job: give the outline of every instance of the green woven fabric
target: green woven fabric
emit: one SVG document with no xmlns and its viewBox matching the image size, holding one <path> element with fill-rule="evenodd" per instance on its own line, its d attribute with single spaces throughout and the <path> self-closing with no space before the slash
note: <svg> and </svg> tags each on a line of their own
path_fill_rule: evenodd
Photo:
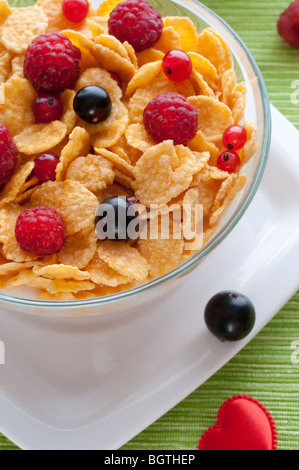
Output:
<svg viewBox="0 0 299 470">
<path fill-rule="evenodd" d="M 293 342 L 299 339 L 299 291 L 257 337 L 241 352 L 207 382 L 167 414 L 122 448 L 128 450 L 171 450 L 196 449 L 199 438 L 206 428 L 214 424 L 217 411 L 224 400 L 236 394 L 248 394 L 261 401 L 271 412 L 277 425 L 279 450 L 299 450 L 299 365 L 293 365 L 291 359 Z M 289 0 L 206 0 L 205 4 L 225 19 L 240 35 L 252 51 L 261 69 L 267 85 L 271 101 L 299 130 L 299 107 L 291 104 L 292 82 L 299 79 L 299 51 L 291 48 L 282 42 L 276 31 L 276 22 L 279 15 L 289 4 Z M 18 449 L 4 437 L 0 435 L 0 450 Z M 20 6 L 25 2 L 29 5 L 30 0 L 12 0 Z"/>
</svg>

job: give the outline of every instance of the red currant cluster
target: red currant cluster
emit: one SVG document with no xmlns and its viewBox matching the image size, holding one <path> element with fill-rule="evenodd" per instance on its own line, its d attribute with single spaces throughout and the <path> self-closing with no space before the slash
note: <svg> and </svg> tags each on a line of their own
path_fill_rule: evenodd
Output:
<svg viewBox="0 0 299 470">
<path fill-rule="evenodd" d="M 224 134 L 222 140 L 223 144 L 226 149 L 219 157 L 217 161 L 217 165 L 220 170 L 225 171 L 231 173 L 238 171 L 240 167 L 241 163 L 239 155 L 236 152 L 244 147 L 247 141 L 247 133 L 245 128 L 238 125 L 234 125 L 227 129 Z"/>
</svg>

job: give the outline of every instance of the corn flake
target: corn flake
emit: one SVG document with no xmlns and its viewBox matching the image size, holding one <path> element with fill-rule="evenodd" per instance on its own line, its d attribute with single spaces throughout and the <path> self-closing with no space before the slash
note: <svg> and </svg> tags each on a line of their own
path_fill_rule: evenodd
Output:
<svg viewBox="0 0 299 470">
<path fill-rule="evenodd" d="M 197 46 L 197 31 L 193 22 L 189 17 L 167 17 L 164 21 L 164 26 L 167 27 L 172 26 L 177 33 L 179 34 L 180 38 L 181 48 L 186 52 L 195 51 Z"/>
<path fill-rule="evenodd" d="M 79 157 L 70 164 L 66 172 L 66 179 L 77 181 L 84 185 L 88 190 L 95 193 L 104 189 L 114 181 L 115 174 L 113 170 L 113 164 L 107 159 L 97 155 L 92 155 L 90 154 L 85 157 Z"/>
<path fill-rule="evenodd" d="M 155 45 L 155 49 L 164 53 L 165 54 L 169 51 L 175 49 L 182 49 L 181 44 L 181 38 L 179 32 L 176 31 L 174 27 L 170 25 L 171 26 L 164 26 L 163 30 L 162 35 L 157 44 Z"/>
<path fill-rule="evenodd" d="M 95 147 L 94 149 L 98 154 L 106 159 L 118 170 L 125 175 L 129 176 L 130 178 L 134 178 L 133 167 L 132 165 L 125 160 L 114 153 L 105 149 L 99 149 Z"/>
<path fill-rule="evenodd" d="M 4 103 L 0 105 L 0 122 L 5 125 L 13 136 L 15 136 L 20 133 L 25 129 L 35 123 L 35 118 L 31 109 L 32 102 L 36 99 L 37 93 L 28 80 L 21 78 L 18 74 L 14 74 L 7 82 L 3 84 Z"/>
<path fill-rule="evenodd" d="M 7 203 L 12 202 L 21 191 L 22 187 L 31 173 L 35 165 L 34 162 L 28 162 L 24 165 L 17 171 L 6 185 L 3 191 L 0 195 L 0 207 Z"/>
<path fill-rule="evenodd" d="M 218 193 L 212 209 L 212 214 L 210 218 L 210 228 L 218 224 L 220 219 L 225 211 L 231 204 L 235 198 L 238 193 L 243 189 L 247 181 L 247 176 L 244 174 L 240 175 L 232 175 L 224 181 Z"/>
<path fill-rule="evenodd" d="M 90 150 L 90 138 L 88 132 L 84 129 L 80 127 L 76 127 L 70 135 L 69 141 L 62 150 L 60 160 L 56 168 L 56 177 L 57 181 L 61 181 L 64 177 L 64 173 L 67 169 L 73 160 L 77 159 L 76 158 L 85 154 Z"/>
<path fill-rule="evenodd" d="M 220 76 L 228 69 L 229 69 L 233 66 L 227 56 L 227 52 L 219 38 L 215 35 L 213 33 L 210 29 L 207 29 L 198 35 L 196 52 L 203 56 L 211 62 L 216 68 L 217 72 Z"/>
<path fill-rule="evenodd" d="M 160 239 L 156 240 L 152 239 L 148 239 L 144 240 L 139 240 L 137 244 L 137 248 L 141 255 L 147 260 L 149 267 L 149 273 L 151 277 L 156 278 L 160 277 L 176 268 L 180 261 L 184 246 L 184 241 L 179 239 L 179 240 L 174 239 L 164 240 Z"/>
<path fill-rule="evenodd" d="M 65 30 L 61 32 L 70 40 L 72 44 L 80 50 L 81 54 L 80 67 L 84 68 L 97 67 L 97 62 L 94 56 L 93 51 L 93 45 L 94 47 L 93 41 L 80 32 L 79 31 L 75 31 L 71 30 Z"/>
<path fill-rule="evenodd" d="M 12 12 L 12 10 L 6 0 L 0 0 L 0 25 L 5 22 L 8 17 Z"/>
<path fill-rule="evenodd" d="M 195 157 L 189 149 L 183 146 L 174 146 L 173 141 L 166 141 L 153 147 L 143 154 L 137 163 L 134 169 L 134 175 L 136 179 L 132 184 L 137 198 L 141 203 L 147 206 L 154 203 L 163 204 L 168 202 L 172 199 L 177 196 L 189 187 L 196 169 L 196 162 Z"/>
<path fill-rule="evenodd" d="M 71 265 L 80 269 L 85 268 L 93 258 L 96 252 L 97 242 L 97 238 L 95 232 L 94 226 L 92 226 L 81 230 L 73 235 L 67 237 L 65 244 L 61 251 L 57 255 L 57 260 L 62 264 Z"/>
<path fill-rule="evenodd" d="M 144 65 L 149 63 L 158 61 L 163 59 L 164 57 L 164 53 L 160 50 L 154 48 L 150 48 L 138 53 L 137 54 L 138 66 L 141 67 Z"/>
<path fill-rule="evenodd" d="M 138 250 L 121 241 L 113 241 L 108 240 L 98 244 L 97 253 L 99 258 L 120 274 L 138 282 L 142 282 L 148 277 L 148 264 L 144 257 L 141 256 Z"/>
<path fill-rule="evenodd" d="M 206 96 L 189 97 L 188 99 L 189 103 L 197 110 L 199 119 L 198 129 L 201 130 L 205 137 L 210 141 L 217 140 L 221 135 L 221 138 L 227 128 L 234 124 L 233 120 L 231 110 L 224 104 L 213 98 Z"/>
<path fill-rule="evenodd" d="M 64 222 L 67 236 L 73 235 L 83 229 L 94 226 L 95 213 L 98 205 L 97 197 L 87 189 L 80 183 L 76 181 L 67 180 L 62 182 L 54 181 L 56 182 L 49 181 L 36 190 L 31 199 L 31 203 L 33 207 L 40 206 L 49 206 L 54 208 L 61 216 Z"/>
<path fill-rule="evenodd" d="M 48 25 L 48 19 L 42 8 L 36 6 L 31 7 L 14 9 L 12 13 L 8 17 L 0 29 L 0 40 L 6 49 L 16 54 L 23 54 L 29 45 L 36 37 L 45 33 Z"/>
<path fill-rule="evenodd" d="M 103 44 L 96 43 L 94 46 L 94 54 L 98 63 L 102 68 L 118 73 L 122 80 L 129 81 L 133 76 L 136 70 L 134 66 L 129 58 L 125 58 L 119 53 L 108 47 L 101 45 Z M 96 40 L 102 36 L 100 35 Z"/>
<path fill-rule="evenodd" d="M 51 149 L 58 144 L 63 140 L 67 133 L 67 126 L 61 121 L 56 120 L 48 124 L 34 124 L 28 127 L 18 134 L 15 138 L 15 142 L 17 146 L 19 151 L 27 155 L 31 155 L 41 153 Z"/>
<path fill-rule="evenodd" d="M 112 10 L 123 0 L 105 0 L 105 1 L 101 3 L 97 11 L 97 15 L 103 17 L 109 17 Z"/>
<path fill-rule="evenodd" d="M 131 96 L 135 92 L 137 88 L 144 86 L 151 82 L 162 70 L 162 60 L 158 60 L 158 61 L 147 64 L 142 66 L 136 73 L 128 84 L 126 91 L 127 96 Z"/>
<path fill-rule="evenodd" d="M 242 165 L 245 165 L 252 158 L 255 153 L 257 149 L 256 138 L 257 140 L 257 126 L 254 122 L 246 121 L 244 125 L 244 127 L 247 133 L 247 141 L 243 149 Z"/>
<path fill-rule="evenodd" d="M 157 144 L 154 141 L 147 132 L 143 124 L 133 124 L 129 125 L 126 131 L 126 137 L 128 144 L 135 148 L 141 150 L 139 151 L 145 152 L 155 145 Z"/>
<path fill-rule="evenodd" d="M 52 264 L 52 265 L 40 267 L 39 266 L 33 267 L 33 273 L 39 276 L 54 280 L 57 279 L 65 280 L 66 279 L 71 279 L 79 281 L 86 280 L 90 279 L 90 276 L 88 272 L 80 271 L 77 267 L 69 266 L 61 264 Z"/>
<path fill-rule="evenodd" d="M 131 280 L 126 277 L 120 274 L 99 258 L 98 254 L 95 255 L 91 262 L 87 265 L 86 269 L 90 277 L 91 281 L 97 284 L 113 287 L 116 287 L 120 285 L 126 284 Z"/>
</svg>

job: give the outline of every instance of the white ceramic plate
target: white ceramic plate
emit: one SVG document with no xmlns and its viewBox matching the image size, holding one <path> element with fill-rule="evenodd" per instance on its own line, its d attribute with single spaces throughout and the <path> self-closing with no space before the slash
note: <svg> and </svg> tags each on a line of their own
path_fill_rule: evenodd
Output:
<svg viewBox="0 0 299 470">
<path fill-rule="evenodd" d="M 263 182 L 251 206 L 237 227 L 206 262 L 199 266 L 178 289 L 146 306 L 129 312 L 104 317 L 69 319 L 48 319 L 14 313 L 10 311 L 0 311 L 0 339 L 5 343 L 6 365 L 0 365 L 0 431 L 23 449 L 117 449 L 173 407 L 203 383 L 236 354 L 266 325 L 299 287 L 298 263 L 299 255 L 299 162 L 297 151 L 299 144 L 299 132 L 272 107 L 273 137 L 269 162 Z M 209 334 L 203 320 L 204 306 L 212 295 L 224 289 L 235 289 L 249 296 L 254 302 L 257 312 L 257 323 L 250 337 L 238 344 L 222 344 Z"/>
</svg>

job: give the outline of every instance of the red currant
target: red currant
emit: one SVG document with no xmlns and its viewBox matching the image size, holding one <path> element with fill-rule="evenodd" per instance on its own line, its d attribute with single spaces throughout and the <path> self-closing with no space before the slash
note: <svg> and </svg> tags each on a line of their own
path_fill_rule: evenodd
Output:
<svg viewBox="0 0 299 470">
<path fill-rule="evenodd" d="M 41 182 L 56 181 L 56 168 L 59 162 L 59 157 L 53 153 L 48 152 L 40 155 L 36 157 L 35 162 L 34 173 L 38 178 Z"/>
<path fill-rule="evenodd" d="M 38 123 L 48 123 L 56 120 L 60 120 L 63 113 L 63 105 L 61 101 L 58 96 L 49 94 L 40 94 L 33 103 L 32 106 L 32 110 Z"/>
<path fill-rule="evenodd" d="M 223 144 L 228 150 L 232 150 L 236 151 L 242 149 L 246 143 L 247 141 L 247 133 L 245 128 L 241 126 L 237 125 L 236 125 L 229 127 L 225 132 L 223 136 Z"/>
<path fill-rule="evenodd" d="M 238 171 L 240 167 L 241 163 L 238 154 L 233 151 L 224 151 L 219 157 L 217 161 L 217 165 L 220 170 L 225 171 L 231 173 Z"/>
<path fill-rule="evenodd" d="M 63 13 L 66 18 L 70 21 L 76 23 L 78 23 L 82 21 L 87 17 L 89 10 L 89 4 L 87 0 L 63 0 L 62 7 Z"/>
<path fill-rule="evenodd" d="M 109 72 L 111 76 L 113 79 L 114 80 L 115 80 L 120 88 L 122 88 L 122 81 L 119 75 L 115 72 Z"/>
<path fill-rule="evenodd" d="M 170 50 L 165 56 L 163 60 L 163 70 L 166 76 L 172 81 L 177 82 L 181 82 L 189 78 L 191 74 L 192 70 L 192 63 L 190 58 L 188 54 L 181 50 Z"/>
</svg>

